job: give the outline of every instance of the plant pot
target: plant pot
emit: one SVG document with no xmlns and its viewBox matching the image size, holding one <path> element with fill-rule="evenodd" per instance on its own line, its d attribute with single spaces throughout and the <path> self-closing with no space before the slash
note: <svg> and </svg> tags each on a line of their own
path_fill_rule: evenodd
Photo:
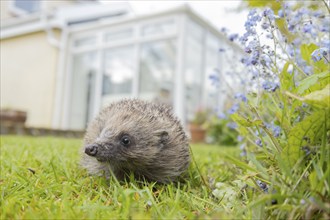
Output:
<svg viewBox="0 0 330 220">
<path fill-rule="evenodd" d="M 190 124 L 189 127 L 190 128 L 191 140 L 192 143 L 197 143 L 204 142 L 205 140 L 206 134 L 206 130 L 199 125 L 194 124 Z"/>
<path fill-rule="evenodd" d="M 1 110 L 0 113 L 0 118 L 2 123 L 6 123 L 14 125 L 16 124 L 20 124 L 24 125 L 25 122 L 27 118 L 27 114 L 25 111 L 13 110 Z"/>
</svg>

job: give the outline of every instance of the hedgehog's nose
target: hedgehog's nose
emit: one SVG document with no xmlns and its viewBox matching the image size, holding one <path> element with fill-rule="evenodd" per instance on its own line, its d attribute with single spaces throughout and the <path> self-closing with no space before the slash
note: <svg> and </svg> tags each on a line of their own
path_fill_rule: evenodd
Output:
<svg viewBox="0 0 330 220">
<path fill-rule="evenodd" d="M 86 154 L 90 156 L 95 156 L 97 154 L 98 146 L 99 145 L 93 144 L 86 146 L 85 151 Z"/>
</svg>

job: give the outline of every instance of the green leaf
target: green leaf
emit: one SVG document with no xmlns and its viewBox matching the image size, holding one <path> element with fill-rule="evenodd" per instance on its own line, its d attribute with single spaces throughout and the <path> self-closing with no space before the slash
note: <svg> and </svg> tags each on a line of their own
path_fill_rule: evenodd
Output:
<svg viewBox="0 0 330 220">
<path fill-rule="evenodd" d="M 292 170 L 296 168 L 297 162 L 302 161 L 305 156 L 305 152 L 301 147 L 307 147 L 315 145 L 315 140 L 321 139 L 323 132 L 327 132 L 321 128 L 324 128 L 324 124 L 326 120 L 326 110 L 319 110 L 307 117 L 302 121 L 296 124 L 291 130 L 288 135 L 288 143 L 281 153 L 281 158 L 284 162 L 280 164 L 282 170 L 286 170 L 288 168 Z"/>
<path fill-rule="evenodd" d="M 313 70 L 314 74 L 321 73 L 325 71 L 329 72 L 329 64 L 325 62 L 324 61 L 323 59 L 319 61 L 313 61 L 312 58 L 311 54 L 317 49 L 319 48 L 317 45 L 313 44 L 302 44 L 300 48 L 302 57 L 307 63 L 308 64 L 313 66 Z"/>
<path fill-rule="evenodd" d="M 321 90 L 315 91 L 303 97 L 305 102 L 314 106 L 320 107 L 323 108 L 330 108 L 330 85 L 329 83 L 326 87 Z"/>
<path fill-rule="evenodd" d="M 315 169 L 313 172 L 312 171 L 308 177 L 311 187 L 312 190 L 315 190 L 316 189 L 318 184 L 318 180 L 317 175 Z"/>
<path fill-rule="evenodd" d="M 228 160 L 237 166 L 245 170 L 247 170 L 251 171 L 255 173 L 259 173 L 259 171 L 255 168 L 249 165 L 243 161 L 240 160 L 235 158 L 236 157 L 233 157 L 229 155 L 225 155 L 225 159 Z"/>
<path fill-rule="evenodd" d="M 251 121 L 250 119 L 246 118 L 245 118 L 242 116 L 236 113 L 232 115 L 231 116 L 231 117 L 234 121 L 240 125 L 247 127 L 256 126 L 261 125 L 262 123 L 262 121 L 257 119 L 258 120 L 255 120 Z"/>
<path fill-rule="evenodd" d="M 287 71 L 290 65 L 290 64 L 288 61 L 284 66 L 282 71 L 280 75 L 281 88 L 284 90 L 290 90 L 294 88 L 294 82 L 293 80 L 294 74 L 290 73 Z"/>
<path fill-rule="evenodd" d="M 249 7 L 259 7 L 263 8 L 266 7 L 270 7 L 276 14 L 278 10 L 281 9 L 281 2 L 277 1 L 271 1 L 265 0 L 263 1 L 250 0 L 246 1 Z"/>
<path fill-rule="evenodd" d="M 299 86 L 297 88 L 297 92 L 298 94 L 302 94 L 308 89 L 309 89 L 316 84 L 320 83 L 320 81 L 326 78 L 326 80 L 328 80 L 330 76 L 330 72 L 326 71 L 319 74 L 314 74 L 308 77 L 301 81 L 300 82 Z"/>
<path fill-rule="evenodd" d="M 311 58 L 311 54 L 312 54 L 314 50 L 318 49 L 318 46 L 314 44 L 302 44 L 300 48 L 302 57 L 306 62 L 310 64 L 312 60 Z"/>
</svg>

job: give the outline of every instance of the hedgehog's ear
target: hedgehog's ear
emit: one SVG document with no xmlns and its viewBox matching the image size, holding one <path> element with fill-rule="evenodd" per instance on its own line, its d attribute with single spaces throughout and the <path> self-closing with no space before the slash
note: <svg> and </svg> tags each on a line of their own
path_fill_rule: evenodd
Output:
<svg viewBox="0 0 330 220">
<path fill-rule="evenodd" d="M 159 146 L 161 147 L 165 146 L 163 145 L 166 144 L 169 139 L 169 137 L 168 132 L 164 131 L 159 131 L 161 132 L 157 132 L 157 136 L 159 137 Z"/>
</svg>

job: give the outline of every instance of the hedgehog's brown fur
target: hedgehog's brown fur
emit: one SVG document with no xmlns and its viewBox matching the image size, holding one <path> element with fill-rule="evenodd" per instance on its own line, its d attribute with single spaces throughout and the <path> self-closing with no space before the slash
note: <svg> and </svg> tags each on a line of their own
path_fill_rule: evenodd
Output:
<svg viewBox="0 0 330 220">
<path fill-rule="evenodd" d="M 164 105 L 143 101 L 136 99 L 126 99 L 112 104 L 102 110 L 99 114 L 90 124 L 85 135 L 83 152 L 82 164 L 91 174 L 98 174 L 105 173 L 108 177 L 111 172 L 119 179 L 123 179 L 130 172 L 134 173 L 134 176 L 141 177 L 151 181 L 156 181 L 164 183 L 177 180 L 178 177 L 187 170 L 190 160 L 189 146 L 187 137 L 179 121 L 173 114 L 170 108 Z M 94 153 L 97 148 L 97 154 L 90 156 L 92 151 Z M 130 143 L 126 145 L 123 143 Z"/>
</svg>

